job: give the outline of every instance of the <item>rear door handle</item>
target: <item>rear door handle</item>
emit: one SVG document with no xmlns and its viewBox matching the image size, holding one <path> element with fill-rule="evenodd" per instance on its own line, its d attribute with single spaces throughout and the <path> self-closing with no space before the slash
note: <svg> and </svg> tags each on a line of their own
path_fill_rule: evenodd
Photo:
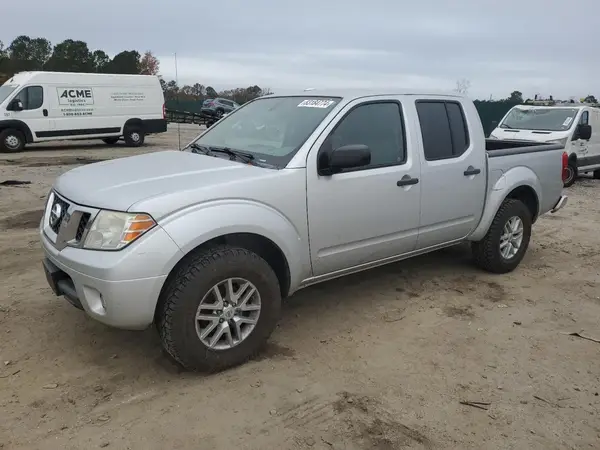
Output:
<svg viewBox="0 0 600 450">
<path fill-rule="evenodd" d="M 48 115 L 48 111 L 47 109 L 43 109 L 43 114 L 46 118 Z"/>
<path fill-rule="evenodd" d="M 409 175 L 405 175 L 401 180 L 397 181 L 397 186 L 400 187 L 418 184 L 419 180 L 418 178 L 413 178 Z"/>
<path fill-rule="evenodd" d="M 469 166 L 465 172 L 464 170 L 464 176 L 468 176 L 477 175 L 481 173 L 481 170 L 479 169 L 474 168 L 473 166 Z"/>
</svg>

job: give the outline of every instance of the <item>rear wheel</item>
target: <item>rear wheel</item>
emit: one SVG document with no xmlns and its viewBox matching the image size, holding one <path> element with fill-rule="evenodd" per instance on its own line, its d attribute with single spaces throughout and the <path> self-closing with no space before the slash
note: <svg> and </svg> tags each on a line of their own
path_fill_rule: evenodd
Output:
<svg viewBox="0 0 600 450">
<path fill-rule="evenodd" d="M 264 345 L 277 324 L 281 307 L 281 295 L 278 280 L 273 270 L 264 259 L 247 249 L 225 246 L 195 251 L 183 261 L 174 277 L 161 295 L 156 322 L 163 346 L 167 353 L 187 369 L 209 372 L 215 372 L 243 363 L 257 354 Z"/>
<path fill-rule="evenodd" d="M 578 172 L 577 166 L 575 161 L 571 160 L 570 160 L 566 168 L 565 167 L 566 174 L 566 178 L 564 182 L 564 187 L 569 187 L 573 185 L 577 176 Z"/>
<path fill-rule="evenodd" d="M 532 221 L 531 213 L 524 203 L 515 199 L 506 199 L 499 209 L 486 235 L 481 241 L 472 243 L 472 251 L 476 264 L 484 270 L 494 273 L 505 273 L 513 271 L 519 264 L 523 258 L 528 247 L 531 235 Z"/>
<path fill-rule="evenodd" d="M 140 127 L 134 126 L 128 126 L 125 130 L 124 135 L 124 139 L 127 145 L 131 147 L 138 147 L 144 144 L 145 137 L 144 132 Z"/>
<path fill-rule="evenodd" d="M 106 138 L 102 139 L 104 143 L 105 143 L 108 145 L 115 145 L 119 140 L 119 138 L 117 137 L 109 137 L 111 138 Z"/>
<path fill-rule="evenodd" d="M 19 152 L 23 150 L 25 146 L 25 139 L 24 135 L 20 131 L 13 129 L 5 129 L 0 132 L 0 151 L 3 152 L 10 153 Z"/>
</svg>

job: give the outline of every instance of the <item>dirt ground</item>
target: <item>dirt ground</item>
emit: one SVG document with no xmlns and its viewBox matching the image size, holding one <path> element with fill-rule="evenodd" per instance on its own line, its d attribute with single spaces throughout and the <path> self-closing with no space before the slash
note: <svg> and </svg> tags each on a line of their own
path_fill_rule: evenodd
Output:
<svg viewBox="0 0 600 450">
<path fill-rule="evenodd" d="M 600 339 L 600 202 L 600 181 L 583 179 L 567 190 L 570 204 L 558 213 L 541 218 L 534 228 L 531 246 L 521 266 L 512 274 L 496 276 L 479 271 L 470 265 L 468 248 L 458 247 L 302 290 L 287 301 L 281 322 L 265 352 L 256 360 L 221 374 L 206 376 L 182 372 L 164 357 L 153 328 L 143 332 L 118 331 L 95 322 L 63 300 L 52 295 L 43 276 L 37 230 L 44 199 L 56 175 L 89 161 L 178 147 L 177 132 L 149 138 L 147 147 L 135 152 L 123 146 L 109 147 L 97 142 L 63 143 L 34 147 L 19 155 L 0 155 L 0 180 L 28 181 L 32 184 L 0 186 L 0 448 L 5 449 L 349 449 L 600 449 L 600 343 L 566 334 L 574 331 Z M 182 145 L 189 141 L 199 129 L 182 126 Z M 481 408 L 463 405 L 462 401 L 490 403 Z"/>
</svg>

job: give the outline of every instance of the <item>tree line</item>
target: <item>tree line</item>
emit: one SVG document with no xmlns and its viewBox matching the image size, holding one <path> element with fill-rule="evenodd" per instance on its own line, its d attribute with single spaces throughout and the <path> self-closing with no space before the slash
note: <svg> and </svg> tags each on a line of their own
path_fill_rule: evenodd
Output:
<svg viewBox="0 0 600 450">
<path fill-rule="evenodd" d="M 218 92 L 212 87 L 198 83 L 179 87 L 175 80 L 165 81 L 159 74 L 160 65 L 158 60 L 150 50 L 141 53 L 136 50 L 126 50 L 122 51 L 111 58 L 105 51 L 98 49 L 90 49 L 86 42 L 79 40 L 67 39 L 54 45 L 46 38 L 23 35 L 16 37 L 7 47 L 0 40 L 0 85 L 17 73 L 27 71 L 49 71 L 91 73 L 134 74 L 159 75 L 166 100 L 180 99 L 187 101 L 201 101 L 207 98 L 221 97 L 230 99 L 240 104 L 270 92 L 255 85 L 244 88 L 237 88 Z"/>
</svg>

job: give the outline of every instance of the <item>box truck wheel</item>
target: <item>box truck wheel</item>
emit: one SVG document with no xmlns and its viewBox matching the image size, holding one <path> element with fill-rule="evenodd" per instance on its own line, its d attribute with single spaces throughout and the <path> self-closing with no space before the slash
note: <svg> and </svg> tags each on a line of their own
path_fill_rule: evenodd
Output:
<svg viewBox="0 0 600 450">
<path fill-rule="evenodd" d="M 5 129 L 0 132 L 0 152 L 18 152 L 23 150 L 25 146 L 25 139 L 24 135 L 20 131 L 13 129 Z"/>
<path fill-rule="evenodd" d="M 127 145 L 133 147 L 138 147 L 143 145 L 145 137 L 144 133 L 141 127 L 133 126 L 128 126 L 124 132 L 124 139 Z"/>
</svg>

